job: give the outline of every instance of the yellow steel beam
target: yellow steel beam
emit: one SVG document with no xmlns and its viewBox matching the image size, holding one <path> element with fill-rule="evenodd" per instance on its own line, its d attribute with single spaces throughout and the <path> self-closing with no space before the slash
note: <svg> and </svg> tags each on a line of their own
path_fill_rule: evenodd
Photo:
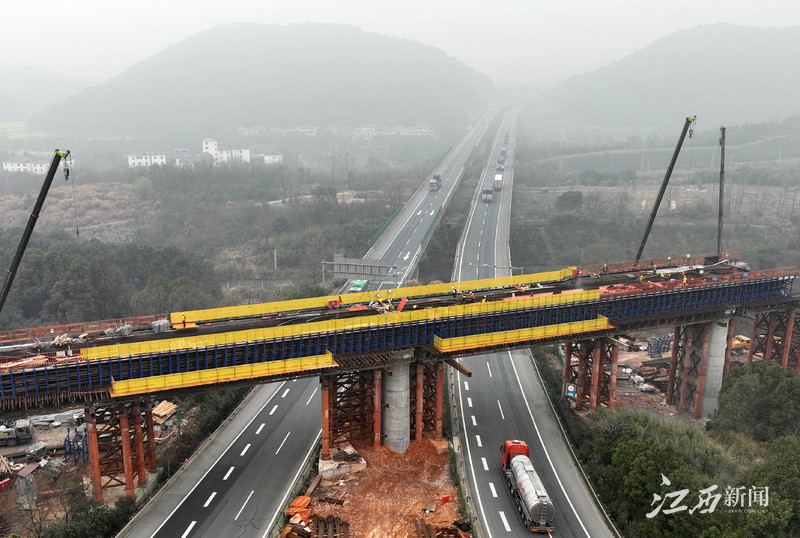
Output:
<svg viewBox="0 0 800 538">
<path fill-rule="evenodd" d="M 259 378 L 338 366 L 331 353 L 327 352 L 323 355 L 245 365 L 234 366 L 190 372 L 172 374 L 120 381 L 114 381 L 110 393 L 112 397 L 117 397 L 220 383 L 244 380 L 254 380 Z"/>
<path fill-rule="evenodd" d="M 189 324 L 213 320 L 260 316 L 292 311 L 325 307 L 333 300 L 345 305 L 395 298 L 414 297 L 450 293 L 454 287 L 458 292 L 521 285 L 539 282 L 557 281 L 572 275 L 576 267 L 569 267 L 562 270 L 507 277 L 399 288 L 312 298 L 247 305 L 170 313 L 170 320 L 173 326 L 179 327 L 184 323 Z"/>
<path fill-rule="evenodd" d="M 329 333 L 351 329 L 379 328 L 383 326 L 449 317 L 461 317 L 498 312 L 509 312 L 520 309 L 541 307 L 567 303 L 599 299 L 599 290 L 591 290 L 571 293 L 512 298 L 508 300 L 468 303 L 460 305 L 413 310 L 326 321 L 194 336 L 86 348 L 81 351 L 82 358 L 95 359 L 153 353 L 172 350 L 193 349 L 284 338 L 300 337 L 312 334 Z"/>
<path fill-rule="evenodd" d="M 434 347 L 440 352 L 453 352 L 508 344 L 579 333 L 613 328 L 608 322 L 607 317 L 600 316 L 595 320 L 558 324 L 524 329 L 520 329 L 469 336 L 444 339 L 434 335 Z"/>
</svg>

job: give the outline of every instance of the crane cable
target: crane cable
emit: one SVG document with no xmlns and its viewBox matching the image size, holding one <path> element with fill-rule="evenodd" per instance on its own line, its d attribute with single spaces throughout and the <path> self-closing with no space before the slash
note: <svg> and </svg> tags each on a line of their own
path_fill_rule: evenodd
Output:
<svg viewBox="0 0 800 538">
<path fill-rule="evenodd" d="M 75 218 L 75 222 L 76 236 L 79 241 L 80 238 L 79 234 L 78 219 L 78 214 L 77 210 L 75 188 L 75 183 L 73 179 L 72 184 L 72 194 L 73 210 Z M 65 159 L 63 168 L 64 174 L 64 178 L 65 182 L 69 181 L 72 163 L 72 156 L 68 155 Z"/>
</svg>

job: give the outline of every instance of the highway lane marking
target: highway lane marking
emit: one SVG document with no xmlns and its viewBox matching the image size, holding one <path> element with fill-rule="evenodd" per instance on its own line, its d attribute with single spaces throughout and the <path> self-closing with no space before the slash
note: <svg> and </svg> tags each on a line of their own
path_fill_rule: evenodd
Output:
<svg viewBox="0 0 800 538">
<path fill-rule="evenodd" d="M 504 421 L 505 420 L 504 413 L 501 404 L 499 400 L 497 400 L 497 403 L 500 411 L 501 417 Z"/>
<path fill-rule="evenodd" d="M 499 514 L 504 526 L 506 532 L 511 532 L 511 529 L 509 525 L 505 515 L 503 511 L 499 511 Z"/>
<path fill-rule="evenodd" d="M 262 423 L 259 427 L 255 433 L 257 436 L 261 432 L 265 425 L 265 423 Z"/>
<path fill-rule="evenodd" d="M 473 414 L 471 417 L 473 426 L 477 426 L 476 418 Z"/>
<path fill-rule="evenodd" d="M 249 501 L 255 490 L 251 490 L 251 491 L 247 498 L 242 506 L 234 519 L 236 521 L 241 514 L 244 508 Z"/>
<path fill-rule="evenodd" d="M 240 455 L 240 456 L 244 456 L 246 452 L 247 452 L 251 445 L 249 442 L 244 448 Z"/>
<path fill-rule="evenodd" d="M 468 407 L 472 408 L 472 402 L 471 398 L 468 397 L 467 399 Z"/>
<path fill-rule="evenodd" d="M 287 388 L 286 389 L 281 396 L 281 398 L 285 398 L 288 393 L 290 390 L 291 389 Z"/>
<path fill-rule="evenodd" d="M 481 459 L 484 470 L 488 471 L 489 470 L 488 463 L 485 457 L 481 457 Z"/>
<path fill-rule="evenodd" d="M 223 478 L 223 480 L 227 480 L 234 469 L 233 465 L 227 472 Z"/>
<path fill-rule="evenodd" d="M 464 384 L 465 390 L 469 390 L 469 386 L 467 381 L 465 381 Z"/>
<path fill-rule="evenodd" d="M 275 454 L 277 455 L 278 454 L 288 438 L 291 432 L 287 432 L 287 433 L 284 439 L 278 448 Z"/>
<path fill-rule="evenodd" d="M 278 407 L 278 405 L 276 404 L 269 413 L 270 416 L 272 416 L 277 409 Z"/>
<path fill-rule="evenodd" d="M 492 372 L 491 367 L 488 361 L 486 362 L 490 378 L 493 378 L 493 376 Z"/>
<path fill-rule="evenodd" d="M 280 507 L 284 506 L 287 501 L 289 496 L 292 492 L 295 483 L 300 475 L 304 470 L 318 444 L 321 437 L 321 430 L 318 430 L 317 436 L 312 443 L 301 466 L 298 469 L 294 477 L 285 493 L 283 498 L 279 504 L 279 509 L 274 514 L 267 526 L 265 531 L 261 538 L 266 538 L 272 532 L 272 527 L 279 516 L 283 516 L 283 511 Z"/>
<path fill-rule="evenodd" d="M 477 249 L 478 247 L 480 250 L 481 246 L 481 240 L 479 240 L 477 245 Z"/>
<path fill-rule="evenodd" d="M 491 491 L 493 497 L 496 498 L 498 496 L 493 483 L 491 482 L 488 483 L 488 484 Z"/>
<path fill-rule="evenodd" d="M 587 537 L 591 536 L 586 528 L 570 498 L 566 491 L 558 473 L 546 447 L 530 406 L 528 402 L 527 398 L 523 398 L 526 407 L 532 422 L 543 451 L 550 467 L 558 483 L 563 495 L 567 501 L 574 514 L 576 519 L 580 525 Z M 513 356 L 510 351 L 508 353 L 511 360 L 511 365 L 518 383 L 518 385 L 523 395 L 525 394 L 522 383 L 513 360 Z M 541 377 L 537 369 L 536 374 L 539 378 L 541 383 Z"/>
<path fill-rule="evenodd" d="M 197 523 L 196 521 L 192 521 L 188 528 L 186 530 L 182 535 L 181 538 L 186 538 L 192 529 L 196 524 Z"/>
<path fill-rule="evenodd" d="M 306 405 L 309 405 L 312 399 L 316 393 L 318 389 L 318 387 L 315 387 L 313 392 L 312 393 L 312 394 L 307 401 Z"/>
<path fill-rule="evenodd" d="M 478 447 L 482 447 L 482 444 L 480 435 L 476 435 L 475 437 L 476 439 L 476 443 Z"/>
<path fill-rule="evenodd" d="M 207 508 L 210 504 L 215 496 L 216 496 L 217 492 L 212 492 L 212 493 L 207 500 L 203 506 L 203 508 Z"/>
<path fill-rule="evenodd" d="M 244 428 L 240 431 L 217 458 L 212 465 L 210 465 L 200 479 L 194 485 L 190 490 L 164 520 L 150 537 L 155 536 L 166 523 L 172 517 L 206 477 L 211 470 L 217 465 L 222 458 L 230 450 L 232 446 L 244 432 L 255 420 L 268 404 L 270 400 L 274 397 L 275 392 L 267 398 L 267 400 L 258 410 L 247 423 Z M 275 390 L 277 390 L 286 383 L 282 382 Z M 228 473 L 233 470 L 233 466 Z"/>
</svg>

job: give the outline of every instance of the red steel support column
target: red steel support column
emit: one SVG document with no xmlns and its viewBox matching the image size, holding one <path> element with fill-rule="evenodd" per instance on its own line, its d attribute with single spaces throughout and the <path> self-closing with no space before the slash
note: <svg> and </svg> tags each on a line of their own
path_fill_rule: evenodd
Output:
<svg viewBox="0 0 800 538">
<path fill-rule="evenodd" d="M 770 312 L 768 319 L 768 332 L 766 338 L 764 357 L 764 361 L 771 361 L 774 344 L 774 336 L 777 316 L 774 312 Z M 752 346 L 752 339 L 751 344 Z"/>
<path fill-rule="evenodd" d="M 147 461 L 147 468 L 148 472 L 153 473 L 157 472 L 157 463 L 155 451 L 155 439 L 152 409 L 152 402 L 150 399 L 146 399 L 144 404 L 145 406 L 145 421 L 148 444 L 147 445 L 148 456 Z"/>
<path fill-rule="evenodd" d="M 97 430 L 94 409 L 90 407 L 85 407 L 85 418 L 88 450 L 89 462 L 92 485 L 92 491 L 95 501 L 103 503 L 103 495 L 98 445 Z"/>
<path fill-rule="evenodd" d="M 576 396 L 576 410 L 579 410 L 583 408 L 583 401 L 585 393 L 586 377 L 586 373 L 588 366 L 588 348 L 589 344 L 587 341 L 579 342 L 579 361 L 576 387 L 577 391 Z"/>
<path fill-rule="evenodd" d="M 330 376 L 324 376 L 321 378 L 322 386 L 321 390 L 322 410 L 321 459 L 330 459 L 330 393 Z"/>
<path fill-rule="evenodd" d="M 375 370 L 373 373 L 374 397 L 374 407 L 373 418 L 374 422 L 373 427 L 374 432 L 373 441 L 373 447 L 378 449 L 381 445 L 381 438 L 382 432 L 381 428 L 382 418 L 382 400 L 381 396 L 382 386 L 382 370 Z"/>
<path fill-rule="evenodd" d="M 795 311 L 793 308 L 789 313 L 786 325 L 786 333 L 783 338 L 783 345 L 781 361 L 782 367 L 787 370 L 788 367 L 788 361 L 790 353 L 793 334 L 793 330 L 795 321 Z M 800 365 L 800 360 L 798 362 Z"/>
<path fill-rule="evenodd" d="M 613 345 L 611 352 L 611 371 L 609 391 L 609 400 L 608 405 L 609 409 L 614 410 L 615 408 L 615 392 L 617 381 L 617 375 L 618 357 L 619 349 L 617 345 Z"/>
<path fill-rule="evenodd" d="M 693 352 L 695 331 L 694 327 L 690 326 L 686 328 L 686 343 L 682 375 L 681 384 L 681 391 L 678 409 L 681 413 L 685 410 L 688 396 L 689 376 L 691 369 L 692 358 Z"/>
<path fill-rule="evenodd" d="M 438 438 L 442 438 L 443 434 L 443 406 L 444 370 L 444 363 L 440 361 L 437 364 L 436 377 L 437 375 L 436 381 L 435 426 L 434 435 Z"/>
<path fill-rule="evenodd" d="M 563 395 L 566 394 L 566 387 L 569 382 L 569 379 L 571 375 L 572 341 L 568 340 L 565 344 L 564 351 L 564 363 L 561 394 Z"/>
<path fill-rule="evenodd" d="M 668 377 L 668 381 L 666 397 L 666 404 L 672 406 L 673 402 L 676 374 L 678 363 L 678 354 L 681 332 L 680 326 L 676 326 L 674 329 L 673 338 L 673 342 L 671 352 L 671 358 Z"/>
<path fill-rule="evenodd" d="M 117 405 L 117 412 L 119 413 L 120 431 L 122 446 L 122 454 L 125 477 L 125 495 L 128 497 L 135 497 L 132 460 L 128 415 L 128 407 L 124 404 Z"/>
<path fill-rule="evenodd" d="M 596 411 L 597 407 L 597 402 L 599 390 L 599 383 L 603 369 L 603 363 L 604 341 L 603 337 L 595 340 L 594 354 L 592 366 L 592 373 L 590 389 L 589 404 L 589 411 L 592 412 Z"/>
<path fill-rule="evenodd" d="M 735 323 L 734 319 L 730 319 L 728 323 L 728 330 L 726 348 L 724 365 L 723 374 L 723 379 L 727 377 L 729 372 L 732 355 L 733 345 L 733 341 L 735 330 Z"/>
<path fill-rule="evenodd" d="M 701 356 L 694 402 L 694 419 L 700 419 L 702 412 L 702 404 L 707 365 L 707 359 L 710 347 L 710 343 L 712 328 L 710 322 L 706 327 L 703 338 L 703 342 Z"/>
<path fill-rule="evenodd" d="M 424 385 L 423 381 L 424 377 L 424 369 L 422 363 L 417 363 L 416 368 L 416 398 L 415 421 L 415 440 L 422 440 L 423 422 L 424 396 Z"/>
<path fill-rule="evenodd" d="M 138 485 L 142 486 L 146 484 L 147 480 L 145 464 L 145 458 L 143 442 L 143 435 L 141 411 L 141 407 L 139 402 L 135 402 L 133 405 L 133 420 L 134 426 L 135 452 L 137 460 L 137 465 Z"/>
</svg>

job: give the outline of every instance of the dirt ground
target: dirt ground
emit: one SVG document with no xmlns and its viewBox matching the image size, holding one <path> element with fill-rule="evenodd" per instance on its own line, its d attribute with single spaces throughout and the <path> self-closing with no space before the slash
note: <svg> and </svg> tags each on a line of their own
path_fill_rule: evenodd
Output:
<svg viewBox="0 0 800 538">
<path fill-rule="evenodd" d="M 453 527 L 453 522 L 460 518 L 456 485 L 451 481 L 449 453 L 445 441 L 438 441 L 438 447 L 429 439 L 412 442 L 404 455 L 396 454 L 384 447 L 375 449 L 365 444 L 353 446 L 367 462 L 367 470 L 348 475 L 341 480 L 321 483 L 312 496 L 311 508 L 315 514 L 324 516 L 331 515 L 337 516 L 350 525 L 350 536 L 365 538 L 393 538 L 416 537 L 415 520 L 423 520 L 433 527 Z M 324 496 L 342 499 L 343 505 L 331 504 L 318 500 Z M 471 536 L 469 532 L 461 532 L 460 536 L 464 538 Z M 428 513 L 424 509 L 426 505 L 436 510 Z M 443 502 L 443 498 L 448 496 L 450 501 Z"/>
</svg>

